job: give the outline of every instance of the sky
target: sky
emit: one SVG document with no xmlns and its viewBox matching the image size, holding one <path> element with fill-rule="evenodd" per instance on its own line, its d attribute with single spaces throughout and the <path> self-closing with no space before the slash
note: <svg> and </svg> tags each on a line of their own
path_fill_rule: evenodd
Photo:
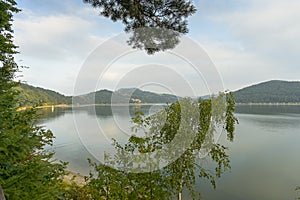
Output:
<svg viewBox="0 0 300 200">
<path fill-rule="evenodd" d="M 138 87 L 143 89 L 176 94 L 182 96 L 196 96 L 227 89 L 233 91 L 252 84 L 269 80 L 279 80 L 300 81 L 300 0 L 201 0 L 193 2 L 197 9 L 196 14 L 189 18 L 189 33 L 183 38 L 183 42 L 174 51 L 158 53 L 154 56 L 150 56 L 141 51 L 131 49 L 126 43 L 123 23 L 115 22 L 98 15 L 98 10 L 80 0 L 17 0 L 18 6 L 23 11 L 15 15 L 14 21 L 15 41 L 19 48 L 20 53 L 16 57 L 17 64 L 29 67 L 21 69 L 22 80 L 32 85 L 54 90 L 67 95 L 86 93 L 92 90 L 103 89 L 117 90 L 122 87 Z"/>
</svg>

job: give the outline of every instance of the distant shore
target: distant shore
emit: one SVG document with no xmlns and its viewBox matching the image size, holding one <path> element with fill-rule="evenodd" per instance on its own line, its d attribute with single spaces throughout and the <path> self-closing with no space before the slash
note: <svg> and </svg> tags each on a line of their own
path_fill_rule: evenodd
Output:
<svg viewBox="0 0 300 200">
<path fill-rule="evenodd" d="M 22 111 L 27 109 L 36 108 L 38 109 L 47 108 L 63 107 L 72 107 L 72 105 L 64 104 L 58 104 L 56 105 L 51 105 L 35 106 L 36 107 L 32 106 L 24 106 L 17 109 L 18 111 Z"/>
<path fill-rule="evenodd" d="M 36 107 L 30 106 L 25 106 L 18 108 L 18 111 L 20 111 L 33 108 L 39 109 L 48 108 L 52 108 L 65 107 L 63 108 L 72 107 L 81 107 L 98 106 L 129 106 L 127 105 L 134 106 L 140 106 L 153 105 L 164 106 L 168 104 L 166 103 L 131 103 L 127 104 L 123 103 L 124 104 L 80 104 L 76 105 L 70 104 L 65 104 L 51 105 L 35 106 Z"/>
<path fill-rule="evenodd" d="M 235 104 L 239 106 L 240 105 L 264 105 L 275 106 L 279 105 L 277 106 L 286 105 L 300 105 L 300 102 L 295 102 L 297 103 L 237 103 Z"/>
<path fill-rule="evenodd" d="M 157 105 L 159 105 L 163 106 L 168 105 L 165 103 L 131 103 L 127 104 L 84 104 L 80 105 L 66 104 L 48 105 L 38 106 L 35 107 L 31 106 L 26 106 L 18 108 L 18 111 L 22 111 L 28 109 L 34 108 L 38 109 L 49 108 L 61 108 L 76 107 L 80 107 L 99 106 L 129 106 L 127 105 L 136 106 Z M 294 105 L 299 105 L 300 107 L 300 102 L 294 102 L 296 103 L 289 102 L 291 103 L 237 103 L 234 105 L 241 106 L 246 105 L 244 106 L 255 105 L 253 106 L 259 105 L 280 106 L 285 105 L 289 106 L 289 105 L 293 106 Z"/>
<path fill-rule="evenodd" d="M 74 172 L 70 171 L 67 171 L 68 174 L 63 177 L 63 180 L 69 184 L 75 183 L 79 186 L 81 186 L 85 185 L 86 181 L 85 183 L 85 179 L 84 176 L 79 173 Z"/>
</svg>

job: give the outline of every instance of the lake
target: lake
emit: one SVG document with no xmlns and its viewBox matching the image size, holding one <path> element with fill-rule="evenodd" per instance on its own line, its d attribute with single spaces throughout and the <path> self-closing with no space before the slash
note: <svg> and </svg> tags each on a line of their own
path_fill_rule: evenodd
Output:
<svg viewBox="0 0 300 200">
<path fill-rule="evenodd" d="M 229 154 L 231 162 L 231 170 L 223 174 L 221 178 L 217 180 L 217 189 L 213 190 L 209 183 L 204 180 L 198 180 L 196 187 L 202 194 L 203 199 L 219 199 L 242 200 L 263 199 L 270 200 L 295 199 L 296 195 L 300 196 L 300 192 L 295 192 L 295 187 L 300 185 L 300 106 L 236 106 L 236 115 L 240 123 L 236 127 L 236 133 L 234 142 L 227 142 L 225 134 L 221 136 L 220 142 L 229 148 Z M 111 138 L 115 138 L 119 141 L 124 141 L 130 136 L 132 124 L 130 122 L 131 118 L 137 110 L 141 110 L 147 114 L 156 112 L 157 110 L 161 109 L 162 105 L 147 105 L 145 106 L 131 106 L 129 110 L 127 107 L 117 106 L 112 108 L 108 106 L 97 106 L 96 109 L 92 107 L 43 109 L 39 111 L 41 118 L 40 124 L 53 131 L 56 138 L 54 142 L 55 157 L 61 160 L 70 162 L 69 166 L 69 170 L 83 174 L 87 174 L 90 169 L 86 158 L 103 159 L 103 151 L 109 152 L 114 150 L 111 145 Z"/>
</svg>

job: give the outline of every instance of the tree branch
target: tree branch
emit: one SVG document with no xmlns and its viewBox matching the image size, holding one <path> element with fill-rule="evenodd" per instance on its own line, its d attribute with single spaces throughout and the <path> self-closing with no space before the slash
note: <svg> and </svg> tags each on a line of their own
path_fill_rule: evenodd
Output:
<svg viewBox="0 0 300 200">
<path fill-rule="evenodd" d="M 0 200 L 6 200 L 5 195 L 4 197 L 4 193 L 1 186 L 0 187 Z"/>
</svg>

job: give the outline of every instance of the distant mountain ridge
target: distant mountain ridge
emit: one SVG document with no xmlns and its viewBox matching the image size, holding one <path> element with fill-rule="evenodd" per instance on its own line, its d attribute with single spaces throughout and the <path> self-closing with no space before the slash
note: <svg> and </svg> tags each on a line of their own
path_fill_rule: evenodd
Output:
<svg viewBox="0 0 300 200">
<path fill-rule="evenodd" d="M 145 91 L 135 88 L 124 88 L 114 92 L 109 90 L 101 90 L 82 95 L 71 97 L 73 96 L 66 96 L 57 92 L 50 90 L 32 86 L 27 84 L 22 83 L 17 89 L 20 93 L 18 97 L 19 106 L 40 106 L 49 105 L 66 104 L 70 104 L 74 103 L 79 105 L 94 104 L 111 104 L 134 103 L 172 103 L 178 101 L 179 97 L 169 94 L 158 94 L 153 92 Z"/>
<path fill-rule="evenodd" d="M 182 98 L 177 96 L 169 94 L 158 94 L 153 92 L 145 91 L 135 88 L 123 88 L 114 92 L 109 90 L 101 90 L 83 95 L 73 97 L 71 96 L 66 96 L 57 92 L 50 90 L 32 86 L 27 84 L 22 84 L 17 88 L 20 92 L 18 99 L 19 106 L 30 106 L 37 105 L 41 106 L 45 105 L 72 104 L 72 98 L 76 104 L 82 105 L 91 104 L 111 104 L 112 100 L 114 104 L 131 103 L 172 103 Z M 252 85 L 233 92 L 237 103 L 300 103 L 300 82 L 296 81 L 289 81 L 273 80 Z"/>
<path fill-rule="evenodd" d="M 181 98 L 174 95 L 168 94 L 158 94 L 153 92 L 145 91 L 135 88 L 124 88 L 118 90 L 114 92 L 107 90 L 101 90 L 87 94 L 73 97 L 73 103 L 82 105 L 83 104 L 113 104 L 134 103 L 172 103 L 177 101 Z"/>
<path fill-rule="evenodd" d="M 247 87 L 244 88 L 234 92 L 235 99 L 237 103 L 299 103 L 300 101 L 300 82 L 296 81 L 295 81 L 270 80 L 272 81 L 268 81 L 257 84 Z"/>
<path fill-rule="evenodd" d="M 172 103 L 178 101 L 178 100 L 180 97 L 174 95 L 168 94 L 158 94 L 153 92 L 145 91 L 135 88 L 122 88 L 117 91 L 118 94 L 123 95 L 129 97 L 131 97 L 131 99 L 139 100 L 144 103 Z"/>
</svg>

